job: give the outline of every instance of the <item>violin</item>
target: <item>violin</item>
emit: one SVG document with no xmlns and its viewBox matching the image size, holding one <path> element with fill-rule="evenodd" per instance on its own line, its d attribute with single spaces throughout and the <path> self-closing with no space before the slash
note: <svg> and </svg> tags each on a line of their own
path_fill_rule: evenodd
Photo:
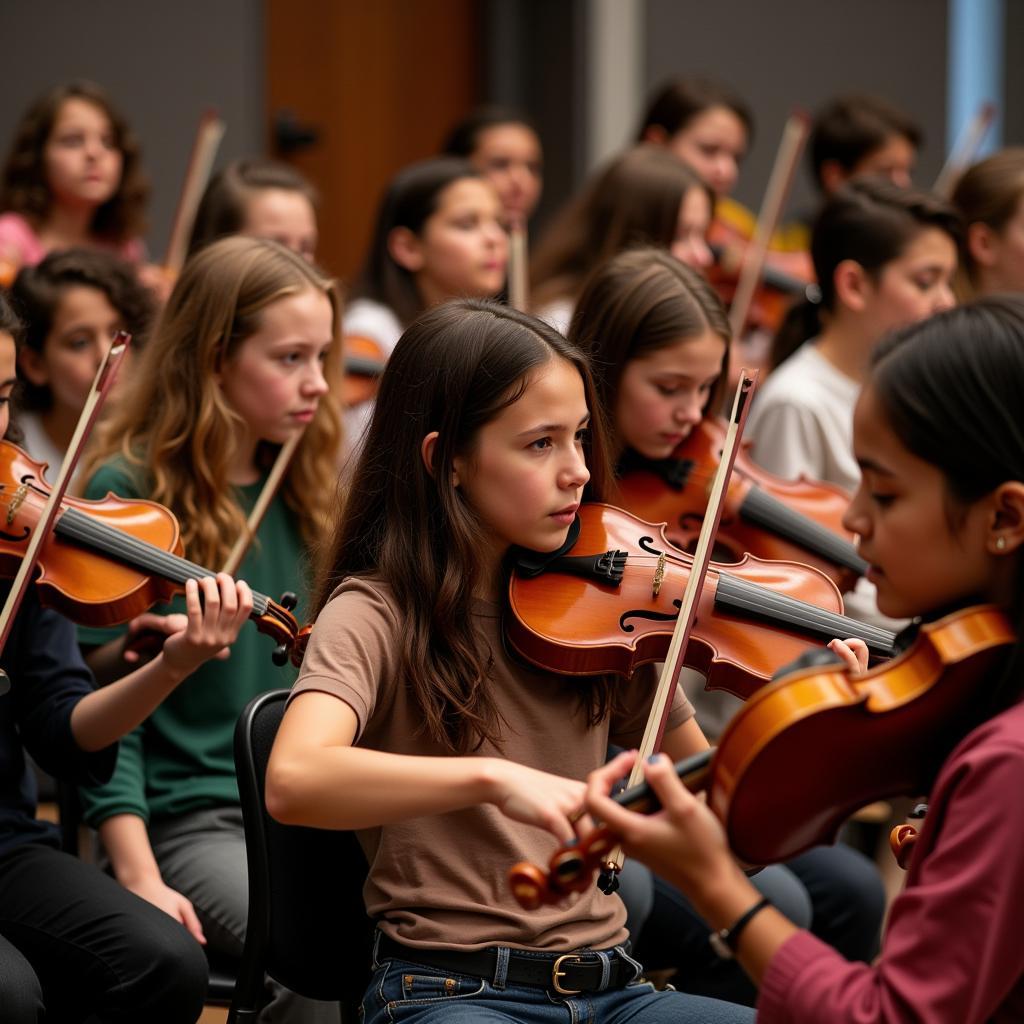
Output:
<svg viewBox="0 0 1024 1024">
<path fill-rule="evenodd" d="M 613 506 L 595 503 L 581 506 L 563 547 L 551 553 L 520 552 L 510 579 L 505 634 L 512 648 L 529 662 L 552 672 L 570 675 L 618 674 L 628 678 L 640 663 L 664 660 L 693 558 L 670 543 L 664 529 Z M 778 666 L 835 637 L 862 637 L 876 659 L 894 655 L 894 634 L 842 616 L 842 600 L 833 581 L 813 568 L 794 562 L 770 562 L 746 555 L 740 562 L 726 566 L 712 564 L 697 607 L 694 629 L 686 649 L 685 664 L 707 676 L 708 689 L 721 689 L 746 699 L 768 682 Z"/>
<path fill-rule="evenodd" d="M 345 408 L 352 408 L 374 399 L 377 393 L 380 377 L 383 373 L 387 358 L 379 344 L 372 339 L 360 336 L 346 336 L 344 340 L 344 377 L 342 387 L 342 401 Z"/>
<path fill-rule="evenodd" d="M 178 522 L 169 509 L 149 500 L 125 500 L 110 494 L 101 501 L 64 497 L 52 534 L 43 541 L 36 584 L 41 602 L 80 624 L 100 627 L 121 624 L 182 591 L 186 581 L 216 574 L 184 558 Z M 36 462 L 10 442 L 0 440 L 0 575 L 15 575 L 50 489 L 44 478 L 45 463 Z M 252 617 L 258 630 L 275 640 L 274 663 L 285 665 L 299 627 L 291 611 L 298 601 L 292 593 L 283 595 L 279 604 L 264 595 L 254 593 Z"/>
<path fill-rule="evenodd" d="M 1009 648 L 1017 641 L 1006 615 L 990 605 L 964 609 L 921 627 L 914 644 L 894 660 L 853 678 L 844 667 L 812 668 L 795 672 L 763 688 L 744 705 L 725 729 L 717 747 L 676 764 L 677 773 L 691 791 L 706 791 L 708 805 L 724 826 L 731 850 L 742 862 L 761 865 L 785 861 L 816 845 L 833 841 L 840 827 L 856 810 L 876 800 L 928 791 L 949 752 L 962 736 L 977 704 L 977 680 L 998 671 Z M 522 862 L 508 872 L 515 898 L 527 909 L 558 901 L 589 886 L 605 855 L 620 840 L 606 828 L 598 828 L 585 839 L 563 846 L 552 857 L 547 870 Z M 620 804 L 639 813 L 654 813 L 661 805 L 646 782 L 615 797 Z"/>
<path fill-rule="evenodd" d="M 867 564 L 859 555 L 841 521 L 851 499 L 843 489 L 831 484 L 806 480 L 786 481 L 763 470 L 747 454 L 748 443 L 737 454 L 716 540 L 715 557 L 717 561 L 739 561 L 747 552 L 761 559 L 803 561 L 829 576 L 842 593 L 852 588 L 867 569 Z M 666 534 L 671 543 L 684 550 L 692 550 L 704 515 L 709 487 L 720 458 L 725 429 L 721 421 L 707 416 L 667 459 L 654 461 L 630 454 L 618 481 L 621 504 L 636 514 L 652 522 L 667 521 Z"/>
</svg>

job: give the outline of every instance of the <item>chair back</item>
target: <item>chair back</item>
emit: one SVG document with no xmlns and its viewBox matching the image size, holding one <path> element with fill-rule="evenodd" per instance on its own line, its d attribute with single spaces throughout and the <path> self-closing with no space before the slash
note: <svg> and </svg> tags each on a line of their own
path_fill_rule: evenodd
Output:
<svg viewBox="0 0 1024 1024">
<path fill-rule="evenodd" d="M 263 693 L 249 703 L 238 722 L 235 734 L 235 761 L 244 820 L 249 878 L 249 911 L 246 943 L 238 984 L 251 993 L 261 988 L 264 970 L 284 986 L 310 998 L 357 1005 L 369 980 L 373 929 L 363 903 L 362 888 L 367 872 L 366 860 L 353 833 L 282 825 L 267 814 L 264 797 L 267 764 L 289 691 L 280 690 Z"/>
</svg>

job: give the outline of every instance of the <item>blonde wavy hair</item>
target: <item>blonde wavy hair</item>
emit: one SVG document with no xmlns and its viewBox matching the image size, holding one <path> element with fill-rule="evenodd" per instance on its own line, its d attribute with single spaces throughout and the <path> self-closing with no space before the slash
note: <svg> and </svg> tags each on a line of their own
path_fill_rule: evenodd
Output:
<svg viewBox="0 0 1024 1024">
<path fill-rule="evenodd" d="M 331 390 L 322 398 L 288 468 L 279 492 L 293 514 L 305 544 L 311 548 L 319 543 L 331 512 L 337 490 L 324 482 L 337 480 L 342 431 L 339 403 L 341 367 L 341 300 L 337 285 L 299 257 L 275 242 L 234 236 L 213 243 L 192 257 L 186 264 L 137 366 L 131 388 L 126 389 L 111 416 L 100 427 L 82 473 L 85 480 L 116 454 L 140 470 L 140 481 L 148 486 L 148 496 L 170 508 L 178 516 L 188 557 L 213 569 L 223 564 L 247 520 L 232 488 L 225 484 L 242 420 L 219 387 L 218 375 L 246 339 L 259 331 L 262 311 L 277 300 L 314 288 L 328 297 L 333 313 L 332 341 L 323 372 Z M 280 446 L 263 441 L 256 452 L 260 468 L 269 468 Z"/>
</svg>

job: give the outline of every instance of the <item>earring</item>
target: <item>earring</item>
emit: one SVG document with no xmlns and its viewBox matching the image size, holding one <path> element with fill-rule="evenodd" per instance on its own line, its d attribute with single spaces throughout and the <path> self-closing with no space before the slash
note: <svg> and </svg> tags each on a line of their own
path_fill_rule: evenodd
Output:
<svg viewBox="0 0 1024 1024">
<path fill-rule="evenodd" d="M 1004 551 L 1006 547 L 1006 539 L 1003 535 L 996 538 L 995 546 L 998 551 Z"/>
</svg>

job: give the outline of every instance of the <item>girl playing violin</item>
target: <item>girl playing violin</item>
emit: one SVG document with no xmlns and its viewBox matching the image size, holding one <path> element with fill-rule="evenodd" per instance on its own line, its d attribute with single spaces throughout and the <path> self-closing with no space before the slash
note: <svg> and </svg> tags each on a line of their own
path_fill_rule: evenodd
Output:
<svg viewBox="0 0 1024 1024">
<path fill-rule="evenodd" d="M 303 438 L 238 570 L 260 592 L 306 591 L 303 568 L 308 548 L 317 542 L 335 492 L 323 482 L 335 479 L 340 433 L 337 388 L 340 305 L 335 286 L 300 257 L 274 242 L 238 237 L 213 242 L 187 262 L 143 356 L 133 388 L 103 426 L 84 472 L 87 498 L 114 494 L 160 500 L 178 514 L 188 556 L 206 565 L 222 565 L 241 533 L 279 447 L 299 431 Z M 98 828 L 115 874 L 124 885 L 181 921 L 196 938 L 224 956 L 240 957 L 245 933 L 247 890 L 242 824 L 232 754 L 232 737 L 237 716 L 253 696 L 281 682 L 269 665 L 265 641 L 247 629 L 233 646 L 230 660 L 200 672 L 127 739 L 110 783 L 83 790 L 86 821 Z M 104 676 L 122 672 L 124 639 L 108 631 L 82 629 L 79 636 Z M 284 995 L 296 1020 L 332 1020 L 330 1012 Z"/>
<path fill-rule="evenodd" d="M 154 311 L 152 295 L 138 281 L 130 266 L 112 254 L 86 248 L 49 253 L 37 266 L 23 268 L 11 289 L 11 300 L 26 323 L 18 353 L 19 369 L 23 382 L 17 396 L 18 422 L 24 437 L 24 447 L 33 458 L 49 463 L 49 480 L 55 480 L 95 376 L 117 330 L 128 330 L 133 339 L 124 373 L 131 374 L 131 366 L 141 352 Z"/>
<path fill-rule="evenodd" d="M 536 314 L 563 332 L 568 329 L 577 300 L 589 273 L 610 257 L 631 246 L 650 245 L 667 248 L 677 259 L 700 268 L 709 266 L 712 257 L 705 241 L 712 214 L 712 195 L 696 173 L 654 145 L 639 145 L 616 158 L 588 182 L 579 196 L 564 209 L 541 240 L 531 264 L 531 293 Z"/>
<path fill-rule="evenodd" d="M 19 267 L 37 264 L 50 250 L 87 246 L 108 249 L 136 264 L 145 257 L 141 239 L 148 185 L 141 171 L 139 144 L 127 123 L 101 87 L 83 80 L 52 88 L 30 107 L 17 126 L 0 185 L 0 260 L 9 270 L 0 274 L 0 284 L 8 283 Z"/>
<path fill-rule="evenodd" d="M 648 819 L 623 810 L 606 798 L 610 786 L 630 765 L 628 753 L 590 778 L 588 808 L 623 837 L 627 850 L 684 889 L 713 929 L 721 929 L 728 945 L 760 988 L 759 1022 L 919 1022 L 923 1024 L 973 1024 L 1018 1021 L 1024 1017 L 1024 952 L 1019 941 L 1019 909 L 1024 903 L 1024 874 L 1019 853 L 1024 837 L 1024 820 L 1006 800 L 1024 785 L 1024 711 L 1019 637 L 1001 672 L 977 680 L 976 710 L 958 728 L 931 789 L 928 815 L 910 860 L 905 890 L 892 906 L 880 956 L 873 966 L 851 963 L 765 906 L 728 852 L 718 820 L 680 785 L 663 757 L 645 768 L 665 810 Z M 981 601 L 1002 607 L 1018 634 L 1021 626 L 1021 553 L 1024 542 L 1024 442 L 1015 426 L 1024 376 L 1024 306 L 1019 300 L 995 297 L 930 318 L 880 346 L 854 414 L 854 451 L 863 476 L 846 521 L 860 536 L 883 613 L 929 620 Z"/>
<path fill-rule="evenodd" d="M 276 241 L 310 261 L 315 261 L 318 238 L 317 215 L 319 200 L 316 190 L 307 179 L 289 165 L 261 158 L 246 158 L 233 161 L 211 178 L 200 202 L 188 248 L 189 256 L 216 239 L 236 234 Z"/>
<path fill-rule="evenodd" d="M 638 457 L 654 461 L 668 459 L 709 411 L 720 407 L 731 333 L 726 315 L 712 288 L 700 275 L 662 250 L 640 249 L 615 256 L 589 279 L 568 337 L 585 349 L 591 358 L 599 401 L 609 420 L 612 452 L 620 468 Z M 800 887 L 797 900 L 790 897 L 788 909 L 798 919 L 803 903 L 812 902 L 815 932 L 854 959 L 870 959 L 876 948 L 885 897 L 876 871 L 866 859 L 848 847 L 819 848 L 781 867 L 766 869 L 755 882 L 762 889 Z M 707 992 L 712 984 L 737 999 L 753 997 L 743 979 L 681 943 L 679 934 L 696 916 L 677 892 L 657 878 L 654 909 L 637 946 L 653 967 L 677 967 L 676 985 Z M 714 727 L 717 712 L 735 710 L 736 702 L 726 695 L 700 692 L 694 698 L 704 728 Z"/>
<path fill-rule="evenodd" d="M 966 228 L 966 239 L 960 289 L 965 298 L 1003 292 L 1024 292 L 1024 147 L 1014 147 L 1000 151 L 968 169 L 956 185 L 951 201 L 962 215 Z"/>
<path fill-rule="evenodd" d="M 353 300 L 345 311 L 344 336 L 370 339 L 388 357 L 405 327 L 427 308 L 455 297 L 493 297 L 504 287 L 508 243 L 502 223 L 502 206 L 492 185 L 466 160 L 447 157 L 422 161 L 403 169 L 392 181 L 381 203 L 366 263 L 352 290 Z"/>
<path fill-rule="evenodd" d="M 655 688 L 647 672 L 613 691 L 609 679 L 572 680 L 514 662 L 502 642 L 500 601 L 512 547 L 551 552 L 563 545 L 584 494 L 599 494 L 605 478 L 605 445 L 583 356 L 545 323 L 494 303 L 462 300 L 428 311 L 406 331 L 386 368 L 369 433 L 319 579 L 316 625 L 272 754 L 267 777 L 267 807 L 281 822 L 357 830 L 371 866 L 364 892 L 369 914 L 378 921 L 374 977 L 362 1006 L 367 1024 L 399 1019 L 430 1021 L 749 1021 L 750 1009 L 652 988 L 638 980 L 641 967 L 627 954 L 623 903 L 594 889 L 573 904 L 528 916 L 518 908 L 502 874 L 506 858 L 525 849 L 550 852 L 553 838 L 570 839 L 581 807 L 583 774 L 603 761 L 608 740 L 640 737 Z M 676 752 L 706 747 L 686 699 L 677 691 L 665 736 L 665 748 Z M 587 430 L 593 430 L 591 469 L 582 454 Z"/>
<path fill-rule="evenodd" d="M 207 967 L 198 946 L 169 918 L 82 860 L 59 851 L 56 827 L 36 819 L 36 786 L 27 759 L 28 753 L 49 772 L 70 782 L 101 783 L 114 771 L 120 737 L 135 727 L 208 659 L 224 657 L 253 607 L 249 587 L 223 575 L 187 582 L 182 614 L 170 615 L 163 622 L 164 642 L 157 656 L 111 685 L 97 691 L 77 646 L 73 624 L 56 612 L 42 607 L 30 588 L 0 659 L 11 684 L 0 695 L 0 1015 L 6 1024 L 33 1024 L 43 1018 L 59 1020 L 154 1021 L 177 1024 L 198 1019 L 206 989 Z M 10 397 L 15 385 L 15 337 L 21 328 L 6 300 L 0 295 L 0 433 L 17 442 L 19 433 L 9 419 Z M 9 582 L 0 584 L 0 603 L 7 599 Z"/>
</svg>

